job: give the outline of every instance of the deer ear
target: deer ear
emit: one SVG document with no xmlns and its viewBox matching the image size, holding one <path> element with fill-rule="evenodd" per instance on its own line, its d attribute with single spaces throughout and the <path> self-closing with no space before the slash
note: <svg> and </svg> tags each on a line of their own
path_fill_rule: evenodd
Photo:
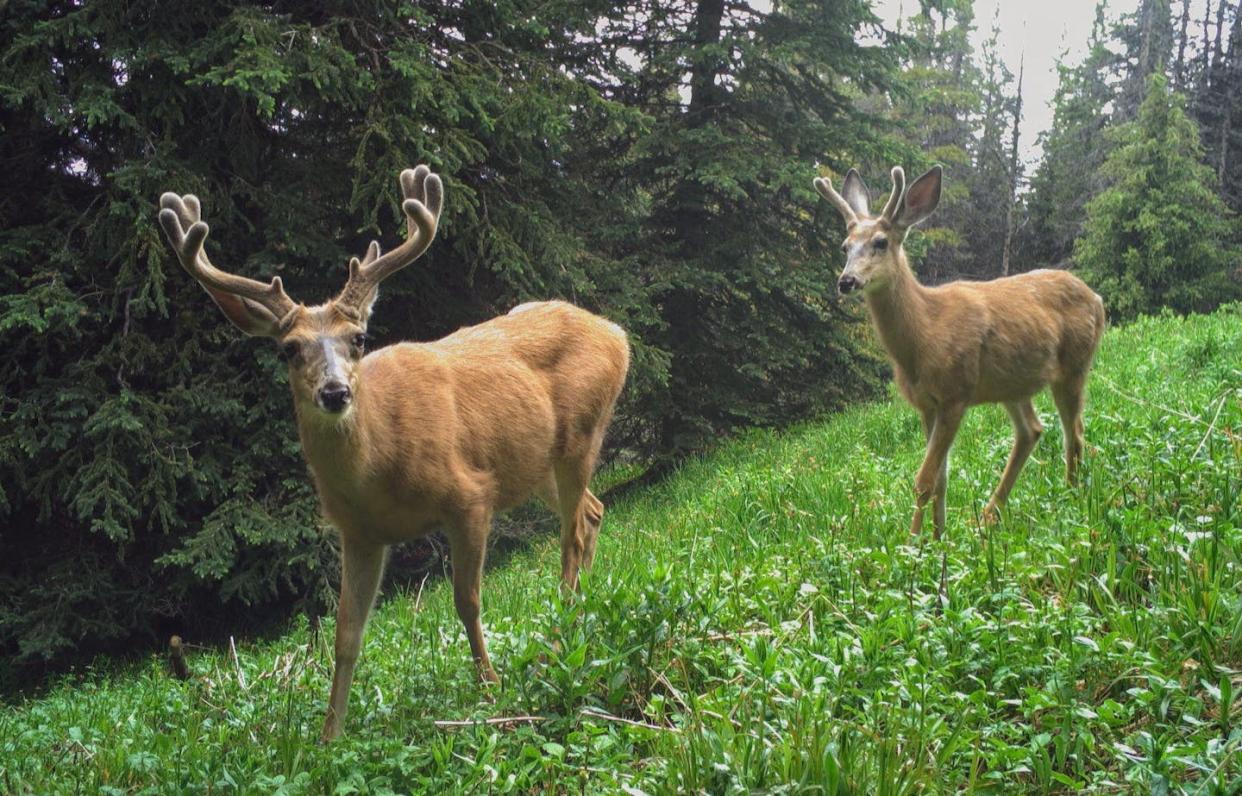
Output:
<svg viewBox="0 0 1242 796">
<path fill-rule="evenodd" d="M 871 199 L 869 191 L 857 169 L 851 168 L 846 177 L 843 185 L 842 196 L 859 217 L 866 218 L 870 216 L 870 207 Z"/>
<path fill-rule="evenodd" d="M 208 293 L 227 319 L 235 326 L 247 335 L 267 337 L 278 337 L 280 332 L 278 319 L 264 307 L 251 300 L 232 294 L 205 288 Z"/>
<path fill-rule="evenodd" d="M 942 184 L 942 166 L 936 165 L 913 182 L 906 191 L 894 219 L 894 223 L 901 228 L 908 228 L 926 219 L 936 208 L 940 200 Z"/>
</svg>

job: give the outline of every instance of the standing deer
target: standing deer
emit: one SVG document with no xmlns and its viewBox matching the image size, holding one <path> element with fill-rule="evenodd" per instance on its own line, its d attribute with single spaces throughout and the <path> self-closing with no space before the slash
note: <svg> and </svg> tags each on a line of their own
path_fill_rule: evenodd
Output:
<svg viewBox="0 0 1242 796">
<path fill-rule="evenodd" d="M 1065 271 L 1041 270 L 985 282 L 956 282 L 929 288 L 917 282 L 902 246 L 908 230 L 932 214 L 940 199 L 943 171 L 937 165 L 905 188 L 905 174 L 899 166 L 892 170 L 894 188 L 880 216 L 870 216 L 870 193 L 856 170 L 850 169 L 840 195 L 826 178 L 816 178 L 815 189 L 835 206 L 845 220 L 847 235 L 842 248 L 848 260 L 837 284 L 842 295 L 861 290 L 874 326 L 893 365 L 896 383 L 904 397 L 919 411 L 928 447 L 914 483 L 915 504 L 910 533 L 922 530 L 924 507 L 934 498 L 935 538 L 944 532 L 947 456 L 966 409 L 980 403 L 1002 403 L 1014 424 L 1015 441 L 1001 480 L 984 511 L 985 522 L 994 522 L 1043 430 L 1030 398 L 1049 385 L 1065 432 L 1066 479 L 1074 483 L 1084 444 L 1083 409 L 1085 383 L 1105 324 L 1104 302 L 1083 281 Z"/>
<path fill-rule="evenodd" d="M 400 174 L 408 232 L 406 242 L 384 255 L 373 241 L 362 260 L 350 259 L 348 281 L 340 294 L 322 306 L 308 307 L 290 300 L 277 276 L 267 284 L 216 269 L 202 250 L 208 229 L 194 195 L 163 194 L 159 219 L 183 267 L 202 285 L 226 317 L 244 333 L 277 339 L 287 359 L 300 440 L 326 516 L 339 531 L 343 561 L 335 644 L 335 665 L 322 741 L 340 735 L 365 624 L 379 585 L 387 547 L 444 528 L 450 544 L 455 607 L 463 623 L 479 676 L 486 682 L 499 681 L 488 657 L 480 617 L 480 585 L 486 545 L 494 512 L 508 509 L 535 495 L 561 516 L 561 578 L 566 589 L 577 589 L 579 569 L 591 567 L 604 509 L 587 486 L 628 367 L 629 349 L 625 332 L 617 325 L 562 301 L 522 304 L 505 315 L 429 343 L 398 343 L 363 356 L 366 329 L 381 281 L 423 255 L 435 235 L 443 197 L 441 180 L 424 165 Z"/>
</svg>

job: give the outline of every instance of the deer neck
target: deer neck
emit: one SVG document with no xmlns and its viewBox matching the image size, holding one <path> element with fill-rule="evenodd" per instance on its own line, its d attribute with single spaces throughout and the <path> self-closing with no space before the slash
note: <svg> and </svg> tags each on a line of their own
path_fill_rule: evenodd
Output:
<svg viewBox="0 0 1242 796">
<path fill-rule="evenodd" d="M 882 343 L 896 366 L 912 376 L 916 373 L 921 356 L 922 341 L 926 340 L 926 326 L 928 322 L 927 289 L 918 283 L 903 252 L 898 252 L 898 265 L 892 277 L 884 284 L 866 293 L 865 300 L 875 328 Z"/>
<path fill-rule="evenodd" d="M 299 402 L 295 402 L 298 431 L 304 455 L 321 491 L 325 484 L 345 485 L 357 482 L 366 465 L 367 454 L 370 449 L 370 434 L 364 421 L 365 405 L 356 395 L 354 405 L 341 417 L 326 414 L 313 405 L 304 406 Z"/>
</svg>

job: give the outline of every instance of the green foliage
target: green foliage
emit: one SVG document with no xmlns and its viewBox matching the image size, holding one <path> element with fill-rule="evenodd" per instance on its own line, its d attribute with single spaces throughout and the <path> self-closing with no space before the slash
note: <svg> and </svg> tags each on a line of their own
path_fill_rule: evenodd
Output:
<svg viewBox="0 0 1242 796">
<path fill-rule="evenodd" d="M 1114 147 L 1102 169 L 1111 184 L 1088 203 L 1083 235 L 1076 243 L 1075 259 L 1095 288 L 1101 292 L 1113 318 L 1129 318 L 1168 307 L 1179 312 L 1201 311 L 1216 306 L 1239 292 L 1230 272 L 1238 266 L 1235 219 L 1215 192 L 1211 172 L 1200 163 L 1201 152 L 1196 125 L 1184 113 L 1181 97 L 1168 89 L 1166 77 L 1158 73 L 1152 77 L 1136 120 L 1120 127 L 1113 133 Z"/>
<path fill-rule="evenodd" d="M 907 536 L 911 483 L 924 443 L 915 412 L 897 398 L 784 433 L 751 433 L 686 466 L 667 482 L 611 504 L 596 563 L 579 600 L 561 601 L 556 583 L 559 551 L 551 538 L 488 572 L 484 618 L 503 685 L 486 693 L 477 685 L 448 583 L 400 594 L 381 605 L 369 628 L 345 737 L 328 748 L 314 745 L 330 680 L 331 623 L 315 634 L 300 620 L 285 637 L 262 644 L 239 638 L 236 661 L 226 649 L 190 651 L 191 682 L 172 680 L 160 658 L 68 676 L 40 697 L 0 708 L 0 790 L 17 793 L 206 790 L 301 793 L 461 792 L 714 793 L 1236 793 L 1242 785 L 1242 712 L 1238 663 L 1242 656 L 1242 492 L 1238 480 L 1242 418 L 1242 307 L 1209 316 L 1147 318 L 1104 337 L 1086 416 L 1089 450 L 1080 487 L 1064 485 L 1060 430 L 1051 422 L 999 525 L 986 530 L 976 521 L 1013 438 L 999 406 L 972 410 L 956 443 L 950 474 L 948 531 L 942 541 Z M 1046 396 L 1036 404 L 1045 421 L 1056 413 Z"/>
<path fill-rule="evenodd" d="M 861 45 L 854 32 L 860 28 L 881 32 L 866 3 L 855 0 L 782 2 L 772 14 L 722 0 L 659 2 L 619 6 L 600 35 L 635 47 L 628 33 L 635 19 L 650 19 L 638 49 L 639 64 L 619 71 L 619 89 L 641 107 L 653 108 L 651 129 L 637 141 L 623 179 L 639 183 L 651 206 L 638 230 L 642 267 L 659 314 L 658 326 L 639 328 L 640 335 L 667 354 L 667 376 L 659 388 L 638 396 L 638 411 L 654 420 L 649 448 L 680 453 L 696 450 L 738 426 L 769 425 L 837 406 L 875 384 L 875 362 L 861 357 L 845 316 L 835 307 L 835 217 L 810 188 L 817 159 L 837 166 L 850 161 L 850 153 L 873 150 L 886 144 L 878 120 L 854 108 L 854 99 L 864 92 L 886 89 L 896 62 L 886 48 Z"/>
<path fill-rule="evenodd" d="M 923 282 L 938 283 L 975 271 L 965 235 L 971 215 L 970 198 L 971 150 L 982 104 L 980 84 L 982 77 L 969 39 L 976 28 L 973 0 L 956 0 L 952 2 L 921 2 L 902 25 L 902 68 L 894 90 L 884 100 L 884 110 L 892 118 L 905 145 L 896 152 L 886 152 L 862 165 L 875 199 L 893 189 L 887 178 L 893 165 L 902 165 L 912 180 L 935 162 L 943 165 L 948 175 L 939 208 L 928 223 L 911 236 L 906 246 Z"/>
<path fill-rule="evenodd" d="M 849 101 L 855 86 L 882 90 L 890 60 L 883 48 L 854 45 L 854 25 L 870 18 L 862 1 L 782 4 L 780 12 L 728 11 L 729 34 L 714 44 L 687 45 L 682 34 L 691 3 L 649 3 L 650 31 L 619 31 L 627 19 L 613 4 L 569 2 L 362 2 L 340 11 L 305 3 L 154 4 L 13 1 L 0 18 L 0 154 L 5 190 L 0 193 L 0 523 L 0 654 L 31 661 L 93 650 L 105 643 L 199 624 L 211 615 L 270 617 L 280 606 L 329 600 L 335 557 L 300 459 L 284 373 L 268 343 L 241 339 L 173 260 L 155 224 L 155 202 L 165 189 L 197 193 L 214 232 L 207 244 L 217 264 L 254 277 L 281 276 L 294 298 L 314 303 L 339 290 L 348 258 L 377 236 L 390 248 L 402 226 L 395 178 L 401 168 L 425 161 L 445 177 L 448 199 L 437 244 L 419 264 L 386 283 L 372 330 L 380 343 L 436 337 L 534 298 L 565 297 L 617 320 L 632 332 L 635 365 L 610 443 L 648 457 L 680 454 L 740 425 L 780 423 L 841 404 L 874 383 L 874 361 L 856 356 L 854 323 L 826 300 L 833 281 L 822 244 L 828 217 L 809 188 L 814 162 L 827 146 L 873 146 L 881 135 Z M 689 120 L 677 90 L 688 63 L 726 55 L 719 92 L 733 119 L 721 127 Z M 674 249 L 688 188 L 701 193 L 708 246 L 691 252 Z"/>
</svg>

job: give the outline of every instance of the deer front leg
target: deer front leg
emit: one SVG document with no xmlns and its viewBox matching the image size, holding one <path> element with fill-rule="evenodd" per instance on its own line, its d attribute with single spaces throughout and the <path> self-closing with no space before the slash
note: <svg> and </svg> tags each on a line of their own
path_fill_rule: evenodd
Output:
<svg viewBox="0 0 1242 796">
<path fill-rule="evenodd" d="M 928 501 L 939 495 L 939 502 L 944 502 L 942 484 L 947 485 L 947 456 L 958 429 L 965 409 L 964 405 L 948 405 L 939 407 L 934 413 L 925 456 L 915 480 L 915 508 L 911 524 L 911 534 L 921 533 L 923 523 L 923 511 Z M 936 512 L 935 538 L 939 538 L 943 530 L 944 511 L 942 506 Z"/>
<path fill-rule="evenodd" d="M 321 735 L 321 742 L 329 742 L 340 735 L 346 715 L 349 695 L 366 621 L 375 598 L 384 564 L 386 547 L 349 539 L 341 534 L 342 575 L 335 636 L 335 663 L 327 713 Z"/>
<path fill-rule="evenodd" d="M 452 574 L 455 607 L 465 629 L 479 677 L 485 683 L 498 683 L 499 679 L 490 663 L 481 622 L 481 585 L 487 538 L 489 534 L 491 518 L 490 511 L 475 510 L 459 521 L 450 536 L 450 549 L 453 569 Z"/>
</svg>

